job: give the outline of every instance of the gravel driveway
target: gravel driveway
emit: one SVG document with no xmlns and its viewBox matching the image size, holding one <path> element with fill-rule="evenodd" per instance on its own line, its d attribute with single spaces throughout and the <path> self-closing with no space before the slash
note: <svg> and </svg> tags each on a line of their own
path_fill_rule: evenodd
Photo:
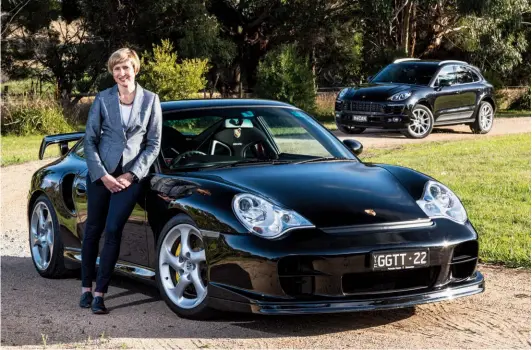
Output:
<svg viewBox="0 0 532 350">
<path fill-rule="evenodd" d="M 468 298 L 399 310 L 330 315 L 286 317 L 265 317 L 250 315 L 231 314 L 220 320 L 203 322 L 180 319 L 169 310 L 153 288 L 138 284 L 126 278 L 117 277 L 109 290 L 106 304 L 112 312 L 107 316 L 96 316 L 77 306 L 80 287 L 79 276 L 58 280 L 47 280 L 40 277 L 33 267 L 27 243 L 26 198 L 32 172 L 51 161 L 46 160 L 1 168 L 1 230 L 2 234 L 1 257 L 1 307 L 1 345 L 5 347 L 10 345 L 40 348 L 44 345 L 75 348 L 335 348 L 530 348 L 530 271 L 486 266 L 479 266 L 486 279 L 487 292 Z M 388 147 L 403 143 L 417 142 L 392 133 L 368 132 L 355 137 L 361 140 L 366 148 Z M 530 118 L 498 119 L 491 135 L 518 132 L 530 132 Z M 434 134 L 424 141 L 485 137 L 468 133 L 463 127 L 454 127 Z"/>
</svg>

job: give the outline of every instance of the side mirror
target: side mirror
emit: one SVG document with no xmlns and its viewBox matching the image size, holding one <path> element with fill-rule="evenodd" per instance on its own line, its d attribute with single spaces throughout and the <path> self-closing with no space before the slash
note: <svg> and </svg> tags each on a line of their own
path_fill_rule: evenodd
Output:
<svg viewBox="0 0 532 350">
<path fill-rule="evenodd" d="M 436 87 L 436 88 L 440 90 L 444 87 L 452 86 L 451 85 L 451 81 L 449 80 L 444 80 L 440 81 Z"/>
<path fill-rule="evenodd" d="M 363 150 L 363 146 L 360 142 L 353 139 L 345 139 L 344 141 L 343 139 L 344 146 L 345 145 L 357 156 L 361 154 Z"/>
<path fill-rule="evenodd" d="M 373 76 L 368 76 L 367 78 L 367 82 L 370 83 L 373 78 Z"/>
</svg>

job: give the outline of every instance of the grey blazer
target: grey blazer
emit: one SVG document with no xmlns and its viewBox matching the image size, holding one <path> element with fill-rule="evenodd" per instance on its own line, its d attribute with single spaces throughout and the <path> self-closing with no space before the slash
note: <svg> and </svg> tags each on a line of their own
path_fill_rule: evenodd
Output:
<svg viewBox="0 0 532 350">
<path fill-rule="evenodd" d="M 84 150 L 91 181 L 95 181 L 107 174 L 115 171 L 121 158 L 124 172 L 131 172 L 141 179 L 147 175 L 150 167 L 158 155 L 160 150 L 162 126 L 162 111 L 158 95 L 144 89 L 138 84 L 128 125 L 123 127 L 120 111 L 118 89 L 116 85 L 97 94 L 89 112 L 84 141 Z"/>
</svg>

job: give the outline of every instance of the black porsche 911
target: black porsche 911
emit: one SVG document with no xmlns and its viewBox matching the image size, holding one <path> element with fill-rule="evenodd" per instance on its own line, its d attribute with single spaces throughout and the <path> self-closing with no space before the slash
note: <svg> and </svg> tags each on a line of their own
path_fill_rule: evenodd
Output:
<svg viewBox="0 0 532 350">
<path fill-rule="evenodd" d="M 396 60 L 370 79 L 367 85 L 344 89 L 338 94 L 335 106 L 335 118 L 338 129 L 344 133 L 353 134 L 360 134 L 367 128 L 400 129 L 408 138 L 425 138 L 430 134 L 434 126 L 465 124 L 470 126 L 472 132 L 480 134 L 488 133 L 492 129 L 496 109 L 493 86 L 485 80 L 478 68 L 461 61 L 434 61 L 410 58 Z"/>
<path fill-rule="evenodd" d="M 192 100 L 163 103 L 163 131 L 161 152 L 144 184 L 144 191 L 125 227 L 116 271 L 154 283 L 169 307 L 181 317 L 206 318 L 221 310 L 273 314 L 297 314 L 339 312 L 406 307 L 480 293 L 484 290 L 484 277 L 476 269 L 478 257 L 478 237 L 459 199 L 449 188 L 430 177 L 410 169 L 392 165 L 363 163 L 357 157 L 363 146 L 355 140 L 339 141 L 335 136 L 303 111 L 285 103 L 262 100 Z M 29 242 L 35 267 L 43 277 L 56 278 L 79 266 L 87 209 L 86 187 L 87 171 L 81 133 L 46 136 L 41 144 L 40 157 L 48 145 L 59 144 L 62 156 L 33 174 L 28 200 Z M 67 143 L 77 140 L 71 150 Z"/>
</svg>

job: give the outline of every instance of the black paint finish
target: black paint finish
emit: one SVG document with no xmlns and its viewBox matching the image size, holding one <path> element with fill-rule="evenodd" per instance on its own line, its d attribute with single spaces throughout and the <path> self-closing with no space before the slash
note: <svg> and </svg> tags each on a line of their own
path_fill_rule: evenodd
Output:
<svg viewBox="0 0 532 350">
<path fill-rule="evenodd" d="M 146 182 L 144 192 L 124 230 L 118 272 L 137 275 L 153 282 L 156 260 L 155 243 L 164 224 L 175 215 L 183 213 L 191 217 L 202 232 L 208 265 L 209 301 L 211 306 L 219 309 L 270 314 L 336 312 L 406 306 L 478 293 L 484 290 L 483 277 L 476 270 L 478 254 L 477 234 L 469 222 L 463 225 L 444 219 L 430 220 L 416 203 L 430 177 L 410 169 L 391 165 L 363 163 L 354 159 L 296 164 L 264 164 L 198 171 L 178 172 L 161 171 L 157 162 Z M 61 158 L 38 170 L 33 176 L 28 201 L 28 217 L 36 197 L 43 193 L 50 198 L 58 215 L 67 260 L 77 264 L 86 214 L 85 186 L 87 170 L 80 143 Z M 262 197 L 283 208 L 294 210 L 314 224 L 316 228 L 293 230 L 272 241 L 248 233 L 232 211 L 232 197 L 241 192 L 248 192 Z M 430 267 L 412 272 L 371 273 L 370 253 L 378 250 L 413 249 L 427 247 L 430 252 Z M 166 108 L 191 107 L 191 102 L 165 104 Z M 264 100 L 246 100 L 243 104 L 265 104 Z M 375 215 L 368 214 L 366 210 L 374 211 Z"/>
</svg>

